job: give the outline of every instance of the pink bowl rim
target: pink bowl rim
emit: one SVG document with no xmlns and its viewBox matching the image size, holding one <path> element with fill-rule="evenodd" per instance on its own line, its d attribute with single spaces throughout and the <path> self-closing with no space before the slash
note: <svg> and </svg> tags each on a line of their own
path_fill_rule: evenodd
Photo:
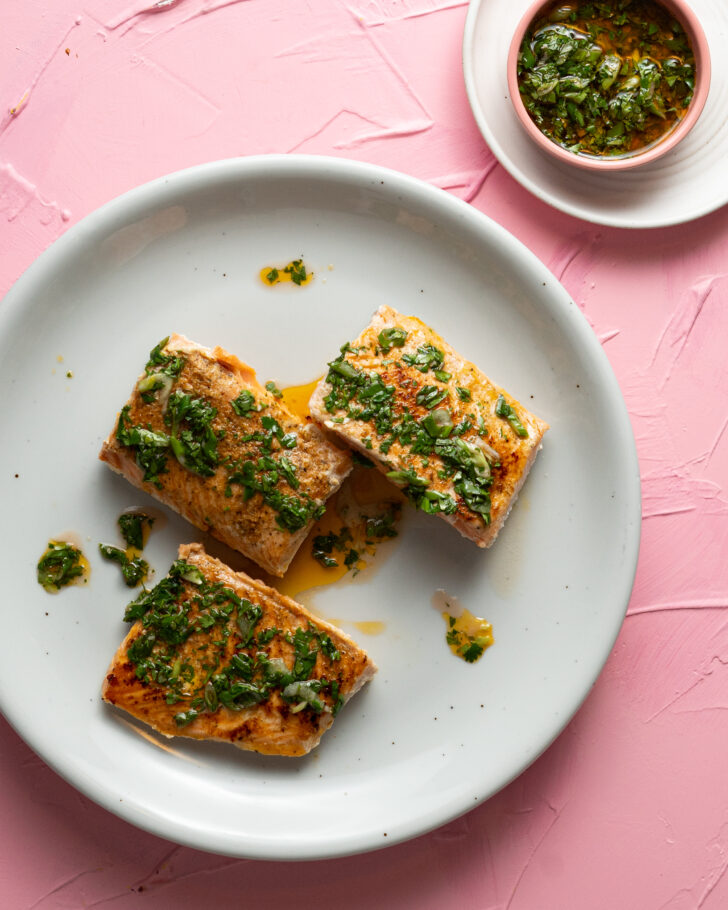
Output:
<svg viewBox="0 0 728 910">
<path fill-rule="evenodd" d="M 708 97 L 711 79 L 711 68 L 709 47 L 702 25 L 693 10 L 682 0 L 654 0 L 667 9 L 683 25 L 695 57 L 696 81 L 693 96 L 684 119 L 663 139 L 641 152 L 622 158 L 593 158 L 567 151 L 544 135 L 531 118 L 523 103 L 518 86 L 517 60 L 523 38 L 528 27 L 542 9 L 551 5 L 555 0 L 534 0 L 519 21 L 511 41 L 507 61 L 507 78 L 511 103 L 520 123 L 534 142 L 552 157 L 576 167 L 593 171 L 624 170 L 652 162 L 661 157 L 677 145 L 690 131 L 700 117 Z"/>
</svg>

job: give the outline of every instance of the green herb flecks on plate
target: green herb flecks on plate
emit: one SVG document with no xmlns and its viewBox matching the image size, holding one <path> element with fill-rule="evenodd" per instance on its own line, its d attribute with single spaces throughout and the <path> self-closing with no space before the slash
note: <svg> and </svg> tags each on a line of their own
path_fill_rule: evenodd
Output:
<svg viewBox="0 0 728 910">
<path fill-rule="evenodd" d="M 99 543 L 99 549 L 100 555 L 106 560 L 115 562 L 119 565 L 125 584 L 129 587 L 134 587 L 145 581 L 148 576 L 149 571 L 149 567 L 147 562 L 139 557 L 129 557 L 125 551 L 117 547 Z"/>
<path fill-rule="evenodd" d="M 51 540 L 37 565 L 37 581 L 50 593 L 56 593 L 62 588 L 74 583 L 85 576 L 85 560 L 80 549 L 67 542 Z"/>
</svg>

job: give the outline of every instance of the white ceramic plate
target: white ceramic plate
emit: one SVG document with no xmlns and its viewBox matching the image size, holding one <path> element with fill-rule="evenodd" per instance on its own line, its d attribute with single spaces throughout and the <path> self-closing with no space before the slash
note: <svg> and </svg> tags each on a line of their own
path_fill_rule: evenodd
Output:
<svg viewBox="0 0 728 910">
<path fill-rule="evenodd" d="M 1 709 L 25 740 L 62 775 L 100 804 L 143 828 L 182 843 L 230 855 L 266 858 L 319 858 L 373 849 L 420 834 L 476 806 L 525 769 L 565 726 L 593 684 L 615 640 L 631 591 L 639 538 L 639 479 L 632 434 L 619 389 L 598 342 L 566 292 L 526 248 L 473 208 L 412 178 L 370 166 L 322 158 L 262 157 L 210 164 L 155 181 L 113 201 L 66 233 L 23 276 L 0 307 L 0 385 L 3 389 L 0 495 L 5 515 L 1 537 L 5 571 L 0 613 L 6 633 L 0 640 Z M 101 703 L 98 693 L 106 668 L 125 631 L 121 618 L 129 594 L 115 569 L 97 558 L 96 542 L 114 540 L 116 515 L 146 499 L 97 461 L 97 452 L 151 347 L 173 329 L 206 344 L 220 343 L 256 366 L 261 377 L 292 385 L 314 379 L 382 302 L 422 317 L 553 426 L 523 493 L 493 550 L 481 552 L 442 521 L 409 511 L 397 540 L 372 573 L 321 590 L 308 601 L 321 615 L 340 618 L 381 667 L 374 681 L 348 705 L 312 756 L 300 760 L 263 757 L 223 745 L 162 740 Z M 435 589 L 442 588 L 493 623 L 496 643 L 476 665 L 467 665 L 448 651 L 444 621 L 430 605 Z M 48 539 L 70 529 L 79 535 L 92 563 L 91 583 L 49 596 L 35 582 L 35 567 Z M 144 551 L 160 577 L 168 569 L 179 543 L 200 538 L 197 531 L 173 515 Z M 310 287 L 266 289 L 257 277 L 260 267 L 302 255 L 317 275 Z M 355 621 L 382 621 L 386 630 L 376 637 L 356 633 Z"/>
<path fill-rule="evenodd" d="M 709 96 L 700 118 L 693 130 L 674 150 L 650 165 L 629 171 L 604 174 L 583 171 L 554 160 L 540 151 L 530 140 L 513 111 L 507 84 L 507 55 L 514 31 L 531 0 L 471 0 L 464 33 L 463 62 L 467 94 L 479 129 L 498 160 L 515 179 L 542 200 L 567 213 L 594 223 L 627 228 L 650 228 L 683 223 L 711 212 L 728 202 L 728 57 L 724 50 L 728 34 L 728 7 L 724 0 L 691 0 L 691 6 L 702 23 L 711 51 L 712 78 Z"/>
</svg>

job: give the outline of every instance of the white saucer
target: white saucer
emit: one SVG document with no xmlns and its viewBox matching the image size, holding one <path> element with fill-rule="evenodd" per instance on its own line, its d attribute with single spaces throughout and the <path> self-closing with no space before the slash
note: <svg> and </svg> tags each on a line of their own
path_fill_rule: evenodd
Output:
<svg viewBox="0 0 728 910">
<path fill-rule="evenodd" d="M 691 0 L 691 4 L 705 31 L 711 51 L 712 78 L 710 92 L 703 113 L 691 133 L 674 150 L 652 164 L 633 171 L 604 174 L 584 172 L 548 158 L 531 142 L 517 119 L 510 100 L 506 75 L 506 61 L 512 35 L 530 0 L 471 0 L 464 33 L 463 62 L 467 93 L 478 127 L 493 153 L 512 176 L 538 198 L 567 213 L 594 223 L 627 228 L 648 228 L 680 224 L 712 212 L 728 202 L 728 56 L 723 49 L 728 32 L 728 6 L 724 0 Z"/>
</svg>

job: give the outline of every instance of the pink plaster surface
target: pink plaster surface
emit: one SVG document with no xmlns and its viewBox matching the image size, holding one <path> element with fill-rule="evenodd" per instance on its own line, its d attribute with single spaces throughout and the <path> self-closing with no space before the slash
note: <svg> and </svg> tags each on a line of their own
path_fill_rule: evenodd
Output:
<svg viewBox="0 0 728 910">
<path fill-rule="evenodd" d="M 405 171 L 466 199 L 526 243 L 566 286 L 599 337 L 618 377 L 634 426 L 643 477 L 643 540 L 637 579 L 626 622 L 606 667 L 588 700 L 558 740 L 525 774 L 486 804 L 436 832 L 378 853 L 317 863 L 279 865 L 218 857 L 162 841 L 105 812 L 62 781 L 0 719 L 0 906 L 4 909 L 86 908 L 315 907 L 517 910 L 722 910 L 728 906 L 728 237 L 728 209 L 686 226 L 638 233 L 594 227 L 548 208 L 515 183 L 486 147 L 469 112 L 459 61 L 466 4 L 457 0 L 177 0 L 158 12 L 142 12 L 145 0 L 3 0 L 0 33 L 0 296 L 66 228 L 115 196 L 154 177 L 198 163 L 238 155 L 293 151 L 355 158 Z"/>
</svg>

